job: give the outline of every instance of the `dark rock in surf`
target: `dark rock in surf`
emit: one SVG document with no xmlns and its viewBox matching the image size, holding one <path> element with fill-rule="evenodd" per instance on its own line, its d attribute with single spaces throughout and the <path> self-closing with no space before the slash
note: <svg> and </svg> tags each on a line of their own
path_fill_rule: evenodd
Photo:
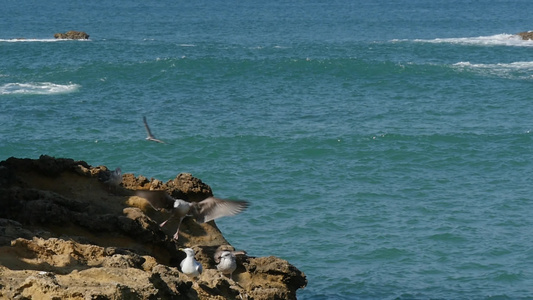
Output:
<svg viewBox="0 0 533 300">
<path fill-rule="evenodd" d="M 522 32 L 518 33 L 518 37 L 519 36 L 524 40 L 533 40 L 533 31 L 529 31 L 525 32 Z"/>
<path fill-rule="evenodd" d="M 89 39 L 89 35 L 86 33 L 82 31 L 69 31 L 65 33 L 56 33 L 54 36 L 54 38 L 59 39 L 79 39 L 77 40 L 84 39 Z"/>
</svg>

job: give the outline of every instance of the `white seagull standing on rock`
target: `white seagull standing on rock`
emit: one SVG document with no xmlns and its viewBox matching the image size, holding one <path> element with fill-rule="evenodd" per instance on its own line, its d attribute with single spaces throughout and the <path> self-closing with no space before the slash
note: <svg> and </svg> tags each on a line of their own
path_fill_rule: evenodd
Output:
<svg viewBox="0 0 533 300">
<path fill-rule="evenodd" d="M 217 270 L 218 270 L 225 275 L 229 275 L 229 278 L 232 279 L 232 274 L 235 270 L 237 267 L 236 258 L 234 254 L 232 252 L 228 251 L 222 251 L 219 258 L 218 258 L 220 262 L 217 265 Z M 215 256 L 215 262 L 217 259 L 216 254 Z"/>
<path fill-rule="evenodd" d="M 216 249 L 214 256 L 214 260 L 217 265 L 217 269 L 224 275 L 229 275 L 229 278 L 232 279 L 232 274 L 235 270 L 237 266 L 236 259 L 236 255 L 247 255 L 246 251 L 242 250 L 234 250 L 234 248 L 229 245 L 221 245 Z"/>
<path fill-rule="evenodd" d="M 195 259 L 195 253 L 193 249 L 191 248 L 180 248 L 181 251 L 185 252 L 187 256 L 184 260 L 182 260 L 180 264 L 181 270 L 184 274 L 190 277 L 197 277 L 202 273 L 203 269 L 202 265 Z"/>
<path fill-rule="evenodd" d="M 178 219 L 178 227 L 173 237 L 173 238 L 178 241 L 179 227 L 183 219 L 188 215 L 192 216 L 198 223 L 203 223 L 220 218 L 220 217 L 236 215 L 246 209 L 249 205 L 248 201 L 236 200 L 226 200 L 213 197 L 209 197 L 199 202 L 190 202 L 180 199 L 175 199 L 162 190 L 155 191 L 140 190 L 136 191 L 136 196 L 146 199 L 155 210 L 166 210 L 171 212 L 171 216 L 165 221 L 160 224 L 161 227 L 165 225 L 170 219 L 174 218 Z"/>
</svg>

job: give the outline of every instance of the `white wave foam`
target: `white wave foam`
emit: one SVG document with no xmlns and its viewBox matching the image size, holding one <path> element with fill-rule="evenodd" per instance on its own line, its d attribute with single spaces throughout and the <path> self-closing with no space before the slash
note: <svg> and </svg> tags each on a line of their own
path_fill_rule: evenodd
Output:
<svg viewBox="0 0 533 300">
<path fill-rule="evenodd" d="M 0 95 L 13 94 L 18 94 L 41 95 L 46 95 L 68 93 L 73 92 L 79 89 L 80 85 L 76 84 L 70 84 L 64 85 L 47 82 L 43 82 L 39 83 L 8 83 L 0 86 Z"/>
<path fill-rule="evenodd" d="M 508 78 L 529 79 L 533 78 L 533 62 L 529 61 L 525 61 L 521 62 L 504 63 L 488 64 L 477 64 L 469 62 L 460 62 L 453 64 L 454 67 L 463 70 L 471 70 L 479 72 L 484 74 L 501 77 Z"/>
<path fill-rule="evenodd" d="M 533 40 L 524 40 L 517 35 L 511 34 L 496 34 L 498 35 L 484 36 L 475 37 L 453 38 L 422 39 L 408 40 L 393 40 L 393 42 L 406 41 L 411 41 L 423 43 L 442 43 L 457 44 L 470 45 L 493 46 L 510 46 L 529 47 L 533 47 Z"/>
<path fill-rule="evenodd" d="M 533 62 L 529 62 L 524 61 L 524 62 L 503 63 L 491 64 L 473 64 L 469 62 L 461 62 L 454 64 L 454 66 L 465 67 L 478 68 L 482 68 L 486 69 L 488 68 L 492 69 L 497 68 L 501 69 L 518 70 L 533 70 Z"/>
</svg>

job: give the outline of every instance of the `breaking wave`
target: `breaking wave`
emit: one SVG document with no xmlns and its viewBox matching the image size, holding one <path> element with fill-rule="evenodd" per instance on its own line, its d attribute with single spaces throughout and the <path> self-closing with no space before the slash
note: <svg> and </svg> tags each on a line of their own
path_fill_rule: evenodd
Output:
<svg viewBox="0 0 533 300">
<path fill-rule="evenodd" d="M 513 79 L 533 79 L 533 61 L 522 61 L 524 62 L 500 63 L 490 64 L 486 64 L 466 62 L 460 62 L 453 64 L 454 67 L 461 70 L 469 70 L 482 73 L 489 75 Z"/>
<path fill-rule="evenodd" d="M 520 36 L 513 34 L 496 34 L 498 35 L 484 36 L 474 37 L 452 38 L 421 39 L 407 40 L 393 40 L 393 42 L 407 41 L 411 41 L 423 43 L 441 43 L 458 44 L 469 45 L 492 46 L 510 46 L 529 47 L 533 47 L 533 40 L 523 40 Z"/>
<path fill-rule="evenodd" d="M 48 95 L 57 94 L 68 93 L 76 91 L 81 87 L 77 84 L 70 84 L 64 85 L 47 82 L 41 82 L 39 83 L 10 83 L 4 84 L 0 86 L 0 95 L 18 94 L 39 95 Z"/>
</svg>

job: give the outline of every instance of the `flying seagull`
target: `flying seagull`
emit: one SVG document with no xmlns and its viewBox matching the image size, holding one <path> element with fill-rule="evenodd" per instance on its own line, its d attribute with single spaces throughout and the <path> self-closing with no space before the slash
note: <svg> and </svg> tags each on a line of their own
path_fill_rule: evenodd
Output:
<svg viewBox="0 0 533 300">
<path fill-rule="evenodd" d="M 200 275 L 202 273 L 203 269 L 202 265 L 195 259 L 195 253 L 193 249 L 191 248 L 180 248 L 181 251 L 185 252 L 187 256 L 184 260 L 182 260 L 180 264 L 181 270 L 184 274 L 190 277 L 196 277 Z"/>
<path fill-rule="evenodd" d="M 175 218 L 179 220 L 177 229 L 173 237 L 176 240 L 178 240 L 179 227 L 182 221 L 187 215 L 191 216 L 199 223 L 204 223 L 226 216 L 233 216 L 245 210 L 249 205 L 248 201 L 236 200 L 227 200 L 213 197 L 209 197 L 199 202 L 190 202 L 180 199 L 175 199 L 162 190 L 155 191 L 140 190 L 136 191 L 136 196 L 146 199 L 155 210 L 166 210 L 171 212 L 171 216 L 165 221 L 160 224 L 161 227 L 165 225 L 170 219 Z"/>
<path fill-rule="evenodd" d="M 151 132 L 151 131 L 147 123 L 146 118 L 147 117 L 143 116 L 143 120 L 147 134 L 146 140 L 165 144 L 167 143 L 163 141 L 155 138 Z"/>
</svg>

